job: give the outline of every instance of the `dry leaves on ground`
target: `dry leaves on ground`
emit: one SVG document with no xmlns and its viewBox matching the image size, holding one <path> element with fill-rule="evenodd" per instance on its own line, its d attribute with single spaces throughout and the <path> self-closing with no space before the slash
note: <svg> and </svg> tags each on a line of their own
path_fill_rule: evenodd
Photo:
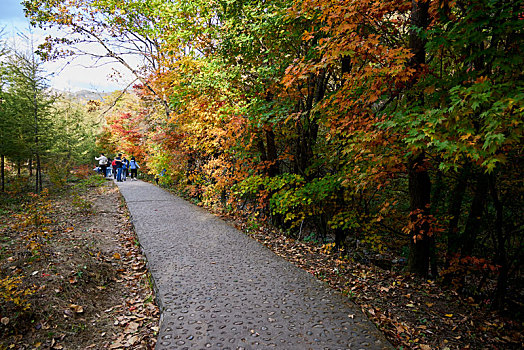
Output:
<svg viewBox="0 0 524 350">
<path fill-rule="evenodd" d="M 2 228 L 2 235 L 8 238 L 1 242 L 6 258 L 0 261 L 0 271 L 24 276 L 24 286 L 34 286 L 35 293 L 30 297 L 31 309 L 22 316 L 0 314 L 0 348 L 17 349 L 47 348 L 52 349 L 154 349 L 158 330 L 159 310 L 155 304 L 145 259 L 140 250 L 126 210 L 118 190 L 111 181 L 100 187 L 88 187 L 81 195 L 82 201 L 91 203 L 88 210 L 75 206 L 70 192 L 53 197 L 53 233 L 37 256 L 28 251 L 18 235 L 5 224 Z"/>
</svg>

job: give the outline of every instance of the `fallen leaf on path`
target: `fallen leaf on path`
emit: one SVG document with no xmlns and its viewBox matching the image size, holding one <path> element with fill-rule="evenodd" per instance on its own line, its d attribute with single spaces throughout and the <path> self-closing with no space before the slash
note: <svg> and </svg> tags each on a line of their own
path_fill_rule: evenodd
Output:
<svg viewBox="0 0 524 350">
<path fill-rule="evenodd" d="M 84 311 L 83 306 L 78 305 L 74 304 L 70 304 L 69 306 L 71 310 L 72 310 L 76 313 L 83 313 Z"/>
<path fill-rule="evenodd" d="M 133 333 L 137 331 L 140 325 L 136 322 L 130 322 L 126 327 L 124 331 L 124 333 Z"/>
<path fill-rule="evenodd" d="M 115 349 L 122 348 L 124 347 L 124 343 L 121 343 L 124 341 L 125 335 L 123 334 L 121 334 L 114 343 L 110 345 L 109 349 Z"/>
<path fill-rule="evenodd" d="M 133 336 L 127 339 L 127 344 L 130 346 L 134 345 L 138 340 L 138 336 Z"/>
<path fill-rule="evenodd" d="M 51 349 L 54 349 L 59 350 L 63 349 L 63 346 L 57 343 L 55 339 L 53 338 L 51 342 Z"/>
</svg>

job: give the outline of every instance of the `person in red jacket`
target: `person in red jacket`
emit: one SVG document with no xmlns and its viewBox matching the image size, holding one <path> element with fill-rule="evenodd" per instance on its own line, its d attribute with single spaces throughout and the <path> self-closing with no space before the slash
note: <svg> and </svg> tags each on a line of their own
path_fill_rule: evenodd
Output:
<svg viewBox="0 0 524 350">
<path fill-rule="evenodd" d="M 112 166 L 113 178 L 116 179 L 117 172 L 116 163 L 116 158 L 114 159 L 113 160 L 111 164 Z"/>
<path fill-rule="evenodd" d="M 116 169 L 116 181 L 118 182 L 122 182 L 122 163 L 122 154 L 118 154 L 114 161 Z"/>
</svg>

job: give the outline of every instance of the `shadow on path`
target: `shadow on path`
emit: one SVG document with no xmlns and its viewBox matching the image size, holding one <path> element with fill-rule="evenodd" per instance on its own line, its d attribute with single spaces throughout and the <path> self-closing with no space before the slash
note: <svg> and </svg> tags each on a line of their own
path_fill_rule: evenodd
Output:
<svg viewBox="0 0 524 350">
<path fill-rule="evenodd" d="M 382 335 L 354 304 L 340 294 L 315 279 L 309 274 L 281 258 L 225 222 L 202 209 L 154 185 L 140 181 L 128 181 L 117 184 L 126 201 L 141 245 L 146 255 L 156 288 L 157 297 L 162 313 L 157 349 L 386 349 L 393 349 Z"/>
</svg>

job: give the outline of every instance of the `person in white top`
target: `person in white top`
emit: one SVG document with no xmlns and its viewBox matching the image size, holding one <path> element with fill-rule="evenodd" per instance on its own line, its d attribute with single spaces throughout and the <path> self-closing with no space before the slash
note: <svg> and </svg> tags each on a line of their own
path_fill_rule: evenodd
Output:
<svg viewBox="0 0 524 350">
<path fill-rule="evenodd" d="M 99 166 L 101 170 L 102 175 L 105 177 L 106 177 L 106 171 L 107 167 L 108 159 L 104 154 L 105 153 L 102 153 L 101 152 L 100 157 L 94 157 L 96 158 L 94 159 L 99 161 Z"/>
<path fill-rule="evenodd" d="M 137 171 L 140 167 L 133 156 L 132 158 L 131 156 L 131 160 L 129 163 L 129 167 L 131 179 L 136 181 L 137 179 Z"/>
</svg>

